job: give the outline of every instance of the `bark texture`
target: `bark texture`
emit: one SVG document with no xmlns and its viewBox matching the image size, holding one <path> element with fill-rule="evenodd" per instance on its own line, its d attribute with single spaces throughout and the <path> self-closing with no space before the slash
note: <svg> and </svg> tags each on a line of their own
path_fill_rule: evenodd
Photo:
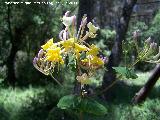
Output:
<svg viewBox="0 0 160 120">
<path fill-rule="evenodd" d="M 7 19 L 9 32 L 11 45 L 12 45 L 11 48 L 11 50 L 9 55 L 6 61 L 6 65 L 8 70 L 7 76 L 5 82 L 13 85 L 15 84 L 16 77 L 15 76 L 14 65 L 14 61 L 16 54 L 18 50 L 17 46 L 15 45 L 18 43 L 16 43 L 12 32 L 10 16 L 11 16 L 11 10 L 10 6 L 11 7 L 9 3 L 7 13 L 8 18 Z"/>
<path fill-rule="evenodd" d="M 81 22 L 81 20 L 84 14 L 87 14 L 87 21 L 90 22 L 91 22 L 93 18 L 94 8 L 93 10 L 94 0 L 79 0 L 79 5 L 78 16 L 77 23 L 78 27 L 77 25 L 78 28 Z"/>
<path fill-rule="evenodd" d="M 88 22 L 92 21 L 93 17 L 93 11 L 94 7 L 93 9 L 94 1 L 95 0 L 79 0 L 79 8 L 78 13 L 77 26 L 77 30 L 78 30 L 81 23 L 82 18 L 84 15 L 85 13 L 87 16 L 87 20 Z M 77 70 L 76 72 L 75 79 L 74 94 L 78 94 L 78 95 L 82 93 L 80 93 L 81 91 L 81 86 L 79 82 L 77 82 L 76 78 L 77 74 L 78 76 L 81 75 L 80 70 L 81 72 L 80 68 L 78 68 L 78 66 L 77 67 L 78 69 Z"/>
<path fill-rule="evenodd" d="M 103 89 L 110 85 L 110 84 L 116 80 L 116 75 L 113 69 L 112 68 L 112 67 L 117 66 L 118 66 L 121 60 L 122 48 L 122 41 L 126 39 L 125 38 L 127 32 L 128 26 L 132 12 L 132 10 L 137 1 L 138 0 L 125 0 L 125 1 L 122 12 L 121 16 L 118 20 L 116 24 L 116 36 L 114 44 L 112 49 L 111 54 L 109 58 L 109 62 L 106 66 L 107 70 L 108 70 L 105 74 L 103 79 L 102 88 Z M 105 95 L 105 97 L 108 97 L 111 95 L 108 96 L 108 92 L 106 92 Z"/>
<path fill-rule="evenodd" d="M 9 34 L 10 38 L 11 48 L 8 52 L 9 52 L 9 54 L 5 62 L 7 67 L 7 76 L 5 81 L 3 82 L 10 85 L 15 86 L 16 81 L 15 68 L 15 59 L 17 51 L 19 50 L 22 42 L 22 36 L 24 35 L 24 31 L 28 28 L 33 24 L 31 21 L 27 21 L 20 26 L 15 26 L 13 27 L 11 23 L 12 23 L 11 20 L 12 13 L 11 9 L 11 5 L 9 4 L 8 3 L 7 18 L 8 26 Z"/>
</svg>

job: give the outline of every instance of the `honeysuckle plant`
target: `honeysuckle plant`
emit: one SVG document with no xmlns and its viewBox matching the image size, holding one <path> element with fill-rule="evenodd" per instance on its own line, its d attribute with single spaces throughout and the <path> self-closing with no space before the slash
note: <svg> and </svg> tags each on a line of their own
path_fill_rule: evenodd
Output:
<svg viewBox="0 0 160 120">
<path fill-rule="evenodd" d="M 54 43 L 55 39 L 53 38 L 49 39 L 44 45 L 42 45 L 37 55 L 33 60 L 34 67 L 44 74 L 47 75 L 51 75 L 54 80 L 61 86 L 62 86 L 58 80 L 54 78 L 54 71 L 55 67 L 59 68 L 67 63 L 65 62 L 68 57 L 72 57 L 72 63 L 70 64 L 75 70 L 75 79 L 78 83 L 80 85 L 80 89 L 78 93 L 73 94 L 64 96 L 58 101 L 57 107 L 63 109 L 72 110 L 76 113 L 79 113 L 79 119 L 83 120 L 83 113 L 86 113 L 96 115 L 106 115 L 107 111 L 106 107 L 90 97 L 89 93 L 85 87 L 89 85 L 93 82 L 91 78 L 99 68 L 100 69 L 104 68 L 104 64 L 107 64 L 108 60 L 108 57 L 102 56 L 100 48 L 93 44 L 89 44 L 85 41 L 89 38 L 94 38 L 97 36 L 96 32 L 100 29 L 94 25 L 90 22 L 87 22 L 87 17 L 88 16 L 84 15 L 81 21 L 78 31 L 76 29 L 76 15 L 70 16 L 68 10 L 63 17 L 62 22 L 65 27 L 64 30 L 60 31 L 59 36 L 59 41 Z M 138 45 L 136 39 L 134 41 L 134 45 L 136 46 L 138 55 L 137 58 L 133 64 L 123 67 L 113 67 L 118 74 L 127 78 L 131 78 L 134 79 L 138 76 L 133 72 L 133 67 L 137 62 L 142 61 L 150 62 L 155 63 L 159 63 L 160 61 L 159 56 L 160 58 L 160 46 L 159 49 L 159 53 L 153 56 L 154 52 L 155 54 L 157 44 L 151 41 L 150 38 L 146 40 L 142 49 Z M 134 38 L 135 38 L 139 35 L 135 31 Z M 85 30 L 87 26 L 87 32 Z"/>
<path fill-rule="evenodd" d="M 62 22 L 65 27 L 59 34 L 59 37 L 60 41 L 58 42 L 54 42 L 54 37 L 49 40 L 43 45 L 41 47 L 40 51 L 39 51 L 37 56 L 35 57 L 33 61 L 33 65 L 41 72 L 46 75 L 51 75 L 58 84 L 62 86 L 60 82 L 56 79 L 54 78 L 54 74 L 53 74 L 55 66 L 56 67 L 60 67 L 67 63 L 65 63 L 65 60 L 71 55 L 72 59 L 73 57 L 72 65 L 75 69 L 75 77 L 76 81 L 80 84 L 80 89 L 79 93 L 68 95 L 61 98 L 57 106 L 62 109 L 71 109 L 81 114 L 79 115 L 82 116 L 82 113 L 87 113 L 97 115 L 105 115 L 107 111 L 106 107 L 96 101 L 92 99 L 91 99 L 87 96 L 88 92 L 89 91 L 85 90 L 85 86 L 91 84 L 92 82 L 91 78 L 97 70 L 103 68 L 105 63 L 107 62 L 107 58 L 100 55 L 100 50 L 96 45 L 92 44 L 90 45 L 85 41 L 89 38 L 94 38 L 97 36 L 96 32 L 97 32 L 99 28 L 94 25 L 90 22 L 87 23 L 87 17 L 85 14 L 83 17 L 78 31 L 76 31 L 76 16 L 69 16 L 69 11 L 67 11 L 63 17 Z M 87 31 L 85 31 L 85 30 L 87 26 Z"/>
</svg>

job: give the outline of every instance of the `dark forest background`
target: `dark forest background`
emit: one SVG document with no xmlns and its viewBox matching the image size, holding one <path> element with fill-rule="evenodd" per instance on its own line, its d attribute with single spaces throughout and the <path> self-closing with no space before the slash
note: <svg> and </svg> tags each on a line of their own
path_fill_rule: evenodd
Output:
<svg viewBox="0 0 160 120">
<path fill-rule="evenodd" d="M 114 66 L 125 65 L 124 61 L 129 62 L 134 61 L 137 53 L 132 49 L 124 58 L 122 46 L 122 41 L 130 42 L 133 37 L 132 35 L 135 30 L 140 30 L 140 35 L 138 38 L 139 45 L 143 45 L 144 41 L 149 37 L 160 45 L 160 10 L 159 12 L 160 5 L 160 1 L 156 0 L 79 0 L 69 1 L 63 0 L 52 0 L 34 1 L 37 2 L 53 2 L 53 4 L 43 4 L 33 3 L 26 5 L 25 3 L 19 4 L 8 4 L 4 2 L 15 2 L 11 1 L 0 0 L 0 120 L 69 120 L 76 119 L 73 114 L 67 111 L 63 111 L 57 108 L 56 105 L 60 97 L 73 91 L 74 76 L 72 70 L 62 69 L 60 73 L 55 73 L 56 78 L 60 80 L 66 87 L 60 88 L 51 77 L 43 75 L 33 67 L 32 60 L 40 49 L 40 46 L 52 37 L 56 40 L 59 40 L 58 36 L 59 32 L 63 29 L 62 18 L 65 12 L 69 10 L 72 15 L 77 15 L 77 25 L 79 26 L 81 19 L 84 14 L 87 14 L 88 20 L 93 22 L 97 26 L 99 26 L 98 37 L 88 42 L 94 43 L 104 51 L 106 50 L 111 52 L 105 54 L 111 54 L 109 65 L 106 65 L 107 71 L 98 71 L 94 86 L 98 89 L 102 89 L 111 84 L 117 78 L 112 68 Z M 159 65 L 142 62 L 137 64 L 134 69 L 140 78 L 133 80 L 120 80 L 109 90 L 102 95 L 98 97 L 108 108 L 108 114 L 102 118 L 91 118 L 91 120 L 121 120 L 159 120 L 160 106 L 159 94 L 160 90 L 158 78 L 160 74 Z M 144 96 L 135 99 L 134 97 L 139 90 L 145 86 L 148 86 Z M 140 105 L 133 105 L 133 100 L 136 104 L 141 103 Z M 27 2 L 29 1 L 22 0 L 19 2 Z M 152 82 L 146 82 L 150 80 Z M 145 100 L 145 102 L 140 102 Z"/>
</svg>

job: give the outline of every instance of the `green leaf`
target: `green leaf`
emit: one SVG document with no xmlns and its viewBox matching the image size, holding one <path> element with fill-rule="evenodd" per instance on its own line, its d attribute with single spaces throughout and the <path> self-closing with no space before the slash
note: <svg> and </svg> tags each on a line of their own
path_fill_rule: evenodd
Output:
<svg viewBox="0 0 160 120">
<path fill-rule="evenodd" d="M 126 67 L 112 67 L 118 74 L 128 79 L 130 79 L 128 78 L 135 79 L 139 77 L 135 74 L 134 70 Z"/>
<path fill-rule="evenodd" d="M 85 59 L 86 57 L 85 51 L 84 53 L 83 51 L 80 55 L 80 59 Z"/>
<path fill-rule="evenodd" d="M 65 109 L 73 108 L 76 106 L 74 105 L 76 96 L 72 95 L 68 95 L 63 97 L 59 100 L 59 101 L 57 105 L 58 108 Z"/>
<path fill-rule="evenodd" d="M 126 78 L 128 78 L 135 79 L 139 77 L 136 75 L 134 70 L 132 69 L 127 69 L 127 73 Z"/>
<path fill-rule="evenodd" d="M 81 101 L 79 108 L 80 107 L 79 109 L 83 112 L 95 115 L 102 116 L 100 115 L 105 115 L 107 112 L 107 108 L 98 102 L 94 100 L 90 99 L 86 99 L 86 98 L 82 100 Z"/>
<path fill-rule="evenodd" d="M 73 55 L 69 55 L 68 61 L 69 59 L 67 67 L 68 65 L 74 73 L 75 70 L 76 72 L 76 64 L 75 57 Z"/>
<path fill-rule="evenodd" d="M 107 108 L 98 102 L 92 99 L 82 98 L 78 96 L 72 95 L 68 95 L 63 97 L 59 100 L 59 101 L 57 105 L 58 108 L 62 109 L 66 109 L 73 110 L 73 112 L 79 112 L 77 111 L 81 112 L 80 111 L 84 113 L 93 114 L 91 115 L 101 116 L 106 114 L 107 112 Z"/>
</svg>

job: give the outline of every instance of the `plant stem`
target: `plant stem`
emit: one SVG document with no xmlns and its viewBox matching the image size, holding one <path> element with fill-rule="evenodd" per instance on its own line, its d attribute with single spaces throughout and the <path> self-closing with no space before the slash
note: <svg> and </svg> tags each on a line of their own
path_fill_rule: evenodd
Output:
<svg viewBox="0 0 160 120">
<path fill-rule="evenodd" d="M 98 93 L 93 94 L 90 96 L 94 96 L 99 95 L 107 91 L 117 83 L 118 79 L 115 80 L 115 81 L 111 83 L 108 87 L 104 88 L 103 90 Z"/>
<path fill-rule="evenodd" d="M 83 120 L 83 113 L 84 112 L 80 111 L 79 118 L 81 120 Z"/>
<path fill-rule="evenodd" d="M 79 58 L 77 58 L 76 61 L 76 71 L 77 73 L 75 74 L 78 74 L 74 76 L 80 76 L 81 74 L 81 70 L 79 64 Z M 82 90 L 82 84 L 81 83 L 79 84 L 80 86 L 79 85 L 80 88 L 79 94 L 81 98 L 82 100 L 84 96 L 83 97 Z M 82 120 L 83 120 L 83 112 L 81 110 L 79 114 L 79 119 Z"/>
<path fill-rule="evenodd" d="M 129 66 L 131 68 L 137 64 L 140 60 L 138 58 L 134 63 Z"/>
<path fill-rule="evenodd" d="M 56 83 L 62 87 L 64 86 L 55 78 L 54 77 L 51 72 L 50 75 L 56 82 Z"/>
</svg>

